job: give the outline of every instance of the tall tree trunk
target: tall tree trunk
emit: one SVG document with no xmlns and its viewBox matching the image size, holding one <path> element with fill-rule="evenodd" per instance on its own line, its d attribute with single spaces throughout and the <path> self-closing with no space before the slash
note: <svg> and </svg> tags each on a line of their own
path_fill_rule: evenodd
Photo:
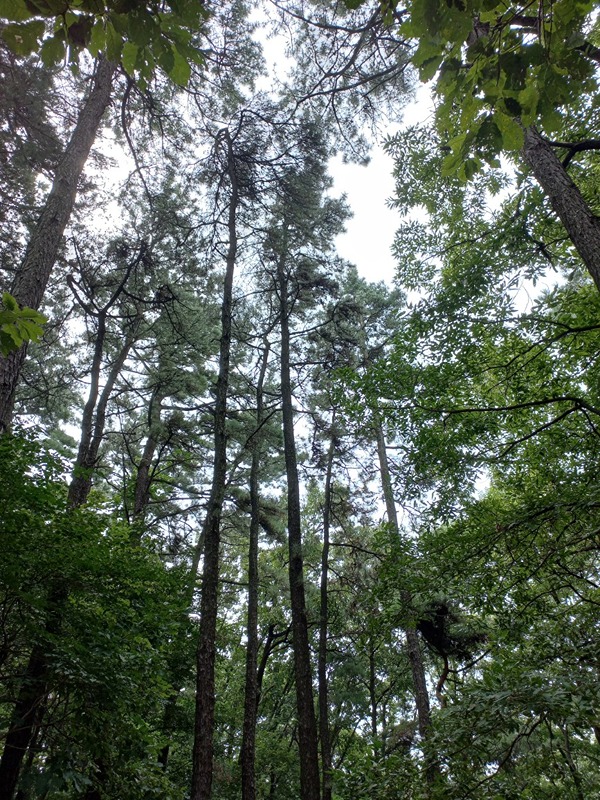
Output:
<svg viewBox="0 0 600 800">
<path fill-rule="evenodd" d="M 319 733 L 320 737 L 322 779 L 322 800 L 331 800 L 332 794 L 332 759 L 329 717 L 328 682 L 327 676 L 328 634 L 328 604 L 329 594 L 328 583 L 329 561 L 333 463 L 335 451 L 335 438 L 334 431 L 336 415 L 334 410 L 331 423 L 331 437 L 327 461 L 324 491 L 323 522 L 323 544 L 321 558 L 319 635 L 318 672 Z"/>
<path fill-rule="evenodd" d="M 241 750 L 242 800 L 255 800 L 256 796 L 255 763 L 256 731 L 259 691 L 257 668 L 258 664 L 258 580 L 258 543 L 260 519 L 259 475 L 261 459 L 261 431 L 264 419 L 263 387 L 267 368 L 270 349 L 269 341 L 265 338 L 263 356 L 256 391 L 256 431 L 253 438 L 250 483 L 251 514 L 248 553 L 248 594 L 246 664 L 244 715 Z"/>
<path fill-rule="evenodd" d="M 421 649 L 415 625 L 411 619 L 412 599 L 411 593 L 405 589 L 401 589 L 401 599 L 408 619 L 404 627 L 407 654 L 411 668 L 419 731 L 422 740 L 426 766 L 426 776 L 429 783 L 433 783 L 439 773 L 439 767 L 436 760 L 430 750 L 429 742 L 431 733 L 431 721 L 430 706 Z M 381 422 L 376 415 L 375 422 L 378 455 L 382 485 L 388 521 L 396 538 L 399 539 L 400 532 L 398 518 L 394 499 L 384 434 Z"/>
<path fill-rule="evenodd" d="M 35 309 L 39 308 L 62 241 L 64 230 L 70 218 L 76 197 L 78 182 L 96 135 L 102 117 L 109 103 L 113 77 L 117 66 L 101 57 L 98 62 L 92 88 L 80 112 L 75 129 L 55 172 L 53 184 L 30 240 L 22 263 L 16 274 L 11 291 L 21 306 L 28 306 Z M 5 357 L 0 356 L 0 432 L 7 429 L 11 421 L 15 393 L 26 352 L 26 345 Z"/>
<path fill-rule="evenodd" d="M 303 569 L 303 554 L 301 528 L 301 508 L 294 429 L 294 417 L 290 370 L 290 346 L 288 284 L 285 261 L 285 255 L 280 255 L 277 265 L 277 277 L 281 314 L 280 324 L 281 332 L 281 387 L 284 447 L 287 482 L 289 565 L 289 576 L 291 603 L 294 662 L 298 723 L 298 736 L 300 763 L 301 800 L 320 800 L 320 785 L 317 728 L 314 705 Z"/>
<path fill-rule="evenodd" d="M 554 210 L 563 224 L 570 238 L 585 264 L 597 287 L 600 291 L 600 218 L 593 213 L 578 188 L 574 183 L 556 154 L 554 149 L 539 133 L 534 127 L 528 127 L 525 131 L 525 141 L 523 151 L 523 156 L 538 182 L 548 197 Z"/>
<path fill-rule="evenodd" d="M 232 300 L 233 278 L 237 252 L 237 235 L 236 220 L 239 197 L 233 146 L 229 131 L 221 131 L 220 138 L 227 146 L 227 170 L 231 188 L 228 217 L 228 232 L 229 238 L 221 313 L 221 330 L 218 377 L 216 387 L 214 423 L 214 454 L 212 484 L 203 531 L 204 543 L 199 635 L 197 654 L 196 699 L 191 800 L 210 800 L 213 772 L 213 742 L 215 691 L 215 658 L 218 597 L 220 531 L 227 470 L 226 435 L 227 400 L 230 364 L 232 321 Z"/>
<path fill-rule="evenodd" d="M 21 686 L 7 735 L 0 765 L 0 800 L 12 800 L 17 783 L 22 762 L 30 746 L 45 710 L 48 690 L 48 656 L 47 647 L 37 643 L 33 648 L 23 676 Z M 77 508 L 86 501 L 91 487 L 93 472 L 104 433 L 106 410 L 112 390 L 134 340 L 133 334 L 128 338 L 113 364 L 98 400 L 99 379 L 105 334 L 105 316 L 101 314 L 92 367 L 90 391 L 83 414 L 79 449 L 68 494 L 68 507 Z M 64 606 L 68 596 L 68 587 L 62 584 L 52 586 L 49 591 L 50 611 L 45 623 L 45 632 L 51 641 L 60 629 Z"/>
</svg>

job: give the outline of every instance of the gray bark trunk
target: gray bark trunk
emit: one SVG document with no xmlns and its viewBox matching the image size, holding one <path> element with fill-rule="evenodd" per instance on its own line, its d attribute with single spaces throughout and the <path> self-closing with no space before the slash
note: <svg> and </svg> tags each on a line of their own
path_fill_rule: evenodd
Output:
<svg viewBox="0 0 600 800">
<path fill-rule="evenodd" d="M 101 119 L 109 103 L 113 77 L 117 66 L 100 57 L 92 88 L 82 108 L 74 131 L 56 170 L 52 186 L 26 250 L 24 259 L 15 277 L 11 292 L 21 306 L 39 308 L 58 254 L 65 228 L 70 218 L 77 193 L 78 182 L 96 136 Z M 15 393 L 26 352 L 26 345 L 5 358 L 0 355 L 0 431 L 7 429 L 11 421 Z"/>
<path fill-rule="evenodd" d="M 134 334 L 130 335 L 119 352 L 109 372 L 103 389 L 99 394 L 99 381 L 105 332 L 105 319 L 101 316 L 92 367 L 90 390 L 83 414 L 79 447 L 68 495 L 68 505 L 72 508 L 77 508 L 86 502 L 92 487 L 93 474 L 97 464 L 100 447 L 104 438 L 106 413 L 111 394 L 117 379 L 124 365 L 134 340 Z"/>
<path fill-rule="evenodd" d="M 138 520 L 143 518 L 150 499 L 150 489 L 152 481 L 151 470 L 152 462 L 159 443 L 158 434 L 160 427 L 164 388 L 158 383 L 152 394 L 149 406 L 149 422 L 147 438 L 137 472 L 134 496 L 133 519 Z"/>
<path fill-rule="evenodd" d="M 321 557 L 320 602 L 318 672 L 319 731 L 320 737 L 322 781 L 322 800 L 331 800 L 333 787 L 331 741 L 329 721 L 329 708 L 327 666 L 328 623 L 329 613 L 328 605 L 329 595 L 328 581 L 329 565 L 330 535 L 333 461 L 335 452 L 334 431 L 336 415 L 334 410 L 331 425 L 331 438 L 328 455 L 324 491 L 323 524 L 323 545 Z"/>
<path fill-rule="evenodd" d="M 288 284 L 284 262 L 285 256 L 280 256 L 277 266 L 277 277 L 281 314 L 281 384 L 284 448 L 287 482 L 289 565 L 289 576 L 291 605 L 295 680 L 298 721 L 298 743 L 299 747 L 301 800 L 320 800 L 320 782 L 318 752 L 318 738 L 314 704 L 303 569 L 303 553 L 301 529 L 301 507 L 294 430 L 294 417 L 290 370 L 290 344 L 288 295 Z"/>
<path fill-rule="evenodd" d="M 203 526 L 204 556 L 202 579 L 199 640 L 197 654 L 196 701 L 191 800 L 210 800 L 213 772 L 213 739 L 215 696 L 215 658 L 218 597 L 220 530 L 227 469 L 226 436 L 227 401 L 231 347 L 233 278 L 237 252 L 237 234 L 236 221 L 239 197 L 235 162 L 232 143 L 228 130 L 221 134 L 227 147 L 228 172 L 231 188 L 228 221 L 229 240 L 221 312 L 221 330 L 219 368 L 216 390 L 214 424 L 214 454 L 212 483 L 205 522 Z"/>
<path fill-rule="evenodd" d="M 243 730 L 241 752 L 242 790 L 242 800 L 256 800 L 255 758 L 256 742 L 256 730 L 259 690 L 257 669 L 258 665 L 258 583 L 259 579 L 258 566 L 258 551 L 260 519 L 259 475 L 261 459 L 261 429 L 264 419 L 263 386 L 267 368 L 270 348 L 266 340 L 256 392 L 256 431 L 253 441 L 250 487 L 251 513 L 248 553 L 248 598 L 247 621 L 246 671 Z"/>
<path fill-rule="evenodd" d="M 593 214 L 578 188 L 572 180 L 550 144 L 542 137 L 534 127 L 530 127 L 525 130 L 525 141 L 523 151 L 523 157 L 543 190 L 548 197 L 554 210 L 564 226 L 570 238 L 585 264 L 599 291 L 600 291 L 600 218 Z"/>
</svg>

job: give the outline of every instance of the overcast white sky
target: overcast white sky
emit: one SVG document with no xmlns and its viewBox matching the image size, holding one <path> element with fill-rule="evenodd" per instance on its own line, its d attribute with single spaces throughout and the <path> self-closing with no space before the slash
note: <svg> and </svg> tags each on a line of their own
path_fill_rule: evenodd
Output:
<svg viewBox="0 0 600 800">
<path fill-rule="evenodd" d="M 373 282 L 383 280 L 391 284 L 395 273 L 395 263 L 390 251 L 400 218 L 397 211 L 389 208 L 386 202 L 394 193 L 394 181 L 392 176 L 393 162 L 384 152 L 378 144 L 373 149 L 371 160 L 366 167 L 355 164 L 344 164 L 341 157 L 334 158 L 330 165 L 330 173 L 334 179 L 333 196 L 345 193 L 354 215 L 347 223 L 347 232 L 337 238 L 337 251 L 344 258 L 356 265 L 362 277 Z M 410 124 L 430 118 L 432 114 L 431 96 L 427 86 L 420 86 L 417 92 L 416 100 L 407 106 L 404 115 L 405 124 Z"/>
<path fill-rule="evenodd" d="M 392 176 L 393 162 L 379 146 L 374 150 L 370 163 L 366 166 L 354 164 L 344 164 L 340 156 L 334 158 L 330 165 L 330 172 L 335 181 L 331 194 L 337 196 L 345 194 L 354 216 L 347 222 L 347 232 L 337 237 L 336 248 L 340 256 L 355 264 L 363 277 L 373 281 L 384 280 L 389 284 L 394 277 L 395 267 L 390 249 L 398 223 L 398 212 L 387 207 L 386 200 L 393 195 L 394 181 Z"/>
</svg>

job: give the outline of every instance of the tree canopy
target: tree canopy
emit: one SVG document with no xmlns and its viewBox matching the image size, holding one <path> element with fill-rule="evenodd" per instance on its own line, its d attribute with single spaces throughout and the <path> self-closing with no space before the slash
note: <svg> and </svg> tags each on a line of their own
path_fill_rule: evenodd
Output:
<svg viewBox="0 0 600 800">
<path fill-rule="evenodd" d="M 600 794 L 599 601 L 600 457 L 600 225 L 597 211 L 598 1 L 502 3 L 492 0 L 440 0 L 244 3 L 5 0 L 0 7 L 0 600 L 0 800 L 367 800 L 493 800 L 583 800 Z M 337 254 L 335 242 L 352 216 L 346 197 L 337 197 L 328 167 L 335 153 L 363 162 L 380 129 L 395 126 L 382 143 L 393 162 L 396 276 L 392 285 L 374 282 Z M 436 114 L 425 121 L 410 118 L 416 79 L 430 82 Z M 289 69 L 272 72 L 269 36 L 288 49 Z"/>
</svg>

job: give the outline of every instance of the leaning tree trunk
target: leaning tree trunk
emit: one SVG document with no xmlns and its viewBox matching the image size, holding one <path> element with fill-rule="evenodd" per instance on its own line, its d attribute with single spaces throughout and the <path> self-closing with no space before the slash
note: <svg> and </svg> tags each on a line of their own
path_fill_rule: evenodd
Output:
<svg viewBox="0 0 600 800">
<path fill-rule="evenodd" d="M 258 563 L 258 551 L 260 520 L 259 476 L 261 460 L 261 431 L 264 421 L 264 410 L 263 387 L 267 368 L 270 349 L 266 336 L 260 371 L 256 389 L 256 430 L 253 437 L 250 488 L 251 513 L 248 552 L 248 592 L 246 666 L 244 712 L 241 752 L 242 800 L 256 800 L 255 758 L 256 744 L 256 729 L 259 693 L 257 666 L 258 666 L 258 584 L 259 580 Z"/>
<path fill-rule="evenodd" d="M 425 759 L 426 775 L 428 783 L 433 783 L 439 773 L 439 767 L 433 754 L 430 750 L 431 724 L 430 706 L 422 655 L 417 632 L 414 624 L 410 619 L 412 604 L 412 595 L 407 589 L 401 589 L 401 598 L 406 614 L 409 618 L 404 625 L 404 631 L 406 639 L 406 648 L 412 674 L 419 731 L 423 745 Z M 394 499 L 384 434 L 381 422 L 376 416 L 375 422 L 377 445 L 381 479 L 388 521 L 397 540 L 400 532 L 397 513 Z"/>
<path fill-rule="evenodd" d="M 161 424 L 162 403 L 165 397 L 165 388 L 160 382 L 160 377 L 150 397 L 148 413 L 149 421 L 147 437 L 137 471 L 134 493 L 133 520 L 138 521 L 142 520 L 149 504 L 152 481 L 152 465 L 155 453 L 159 445 L 159 435 Z M 140 538 L 139 533 L 135 536 Z"/>
<path fill-rule="evenodd" d="M 68 495 L 68 505 L 72 508 L 77 508 L 86 502 L 92 487 L 93 474 L 98 462 L 100 447 L 104 438 L 107 407 L 115 384 L 120 374 L 135 339 L 135 331 L 127 337 L 109 371 L 103 389 L 99 393 L 99 382 L 105 334 L 105 316 L 100 316 L 99 325 L 91 374 L 90 388 L 82 419 L 80 443 Z"/>
<path fill-rule="evenodd" d="M 585 264 L 597 287 L 600 291 L 600 218 L 593 213 L 578 188 L 572 180 L 550 144 L 539 133 L 534 127 L 528 127 L 525 131 L 525 141 L 523 151 L 523 157 L 543 190 L 548 197 L 554 210 L 559 217 L 570 238 Z"/>
<path fill-rule="evenodd" d="M 314 705 L 303 568 L 303 554 L 301 528 L 301 510 L 298 471 L 294 431 L 294 416 L 290 371 L 290 345 L 288 285 L 284 255 L 278 259 L 277 278 L 281 316 L 280 320 L 281 338 L 281 388 L 284 447 L 287 483 L 289 565 L 289 575 L 292 621 L 294 664 L 298 721 L 298 740 L 300 763 L 301 800 L 320 800 L 320 781 L 318 755 L 318 739 Z"/>
<path fill-rule="evenodd" d="M 197 651 L 196 700 L 191 800 L 210 800 L 213 772 L 213 739 L 215 696 L 215 660 L 218 595 L 220 531 L 227 470 L 226 436 L 227 398 L 229 380 L 232 327 L 232 295 L 234 270 L 237 254 L 237 235 L 236 220 L 239 200 L 236 170 L 232 141 L 228 131 L 223 131 L 221 135 L 227 146 L 227 171 L 231 188 L 228 217 L 228 232 L 229 238 L 221 313 L 221 330 L 218 377 L 216 387 L 214 422 L 214 453 L 212 483 L 203 531 L 204 547 L 200 612 L 199 641 Z"/>
<path fill-rule="evenodd" d="M 92 88 L 80 112 L 74 131 L 56 170 L 52 186 L 26 250 L 24 259 L 16 274 L 11 291 L 20 305 L 38 309 L 41 304 L 46 287 L 55 263 L 65 228 L 70 218 L 77 193 L 78 182 L 96 135 L 102 117 L 109 103 L 113 77 L 117 66 L 101 57 L 98 62 Z M 4 357 L 0 356 L 0 431 L 6 430 L 10 424 L 14 403 L 15 393 L 26 352 L 26 345 Z"/>
</svg>

